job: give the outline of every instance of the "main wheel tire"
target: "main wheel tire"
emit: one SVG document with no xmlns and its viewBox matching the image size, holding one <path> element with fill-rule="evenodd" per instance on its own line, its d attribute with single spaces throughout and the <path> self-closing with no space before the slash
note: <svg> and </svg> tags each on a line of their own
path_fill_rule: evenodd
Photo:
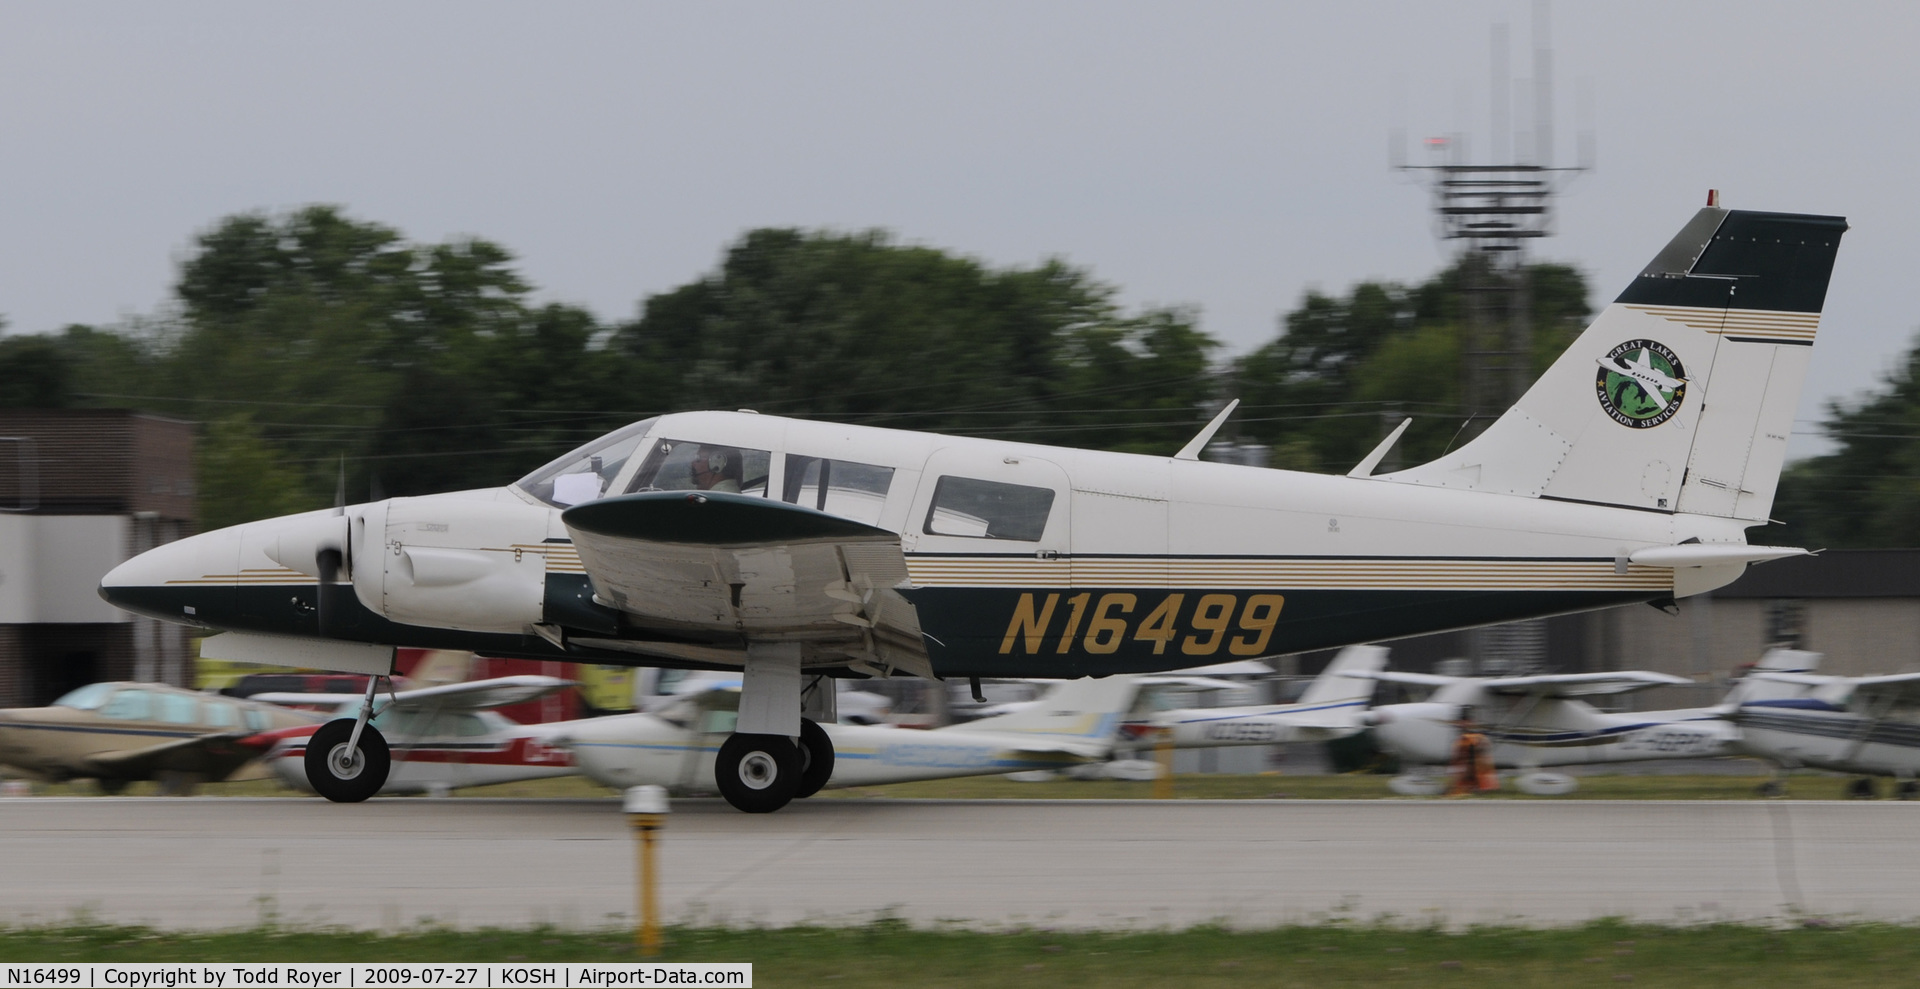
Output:
<svg viewBox="0 0 1920 989">
<path fill-rule="evenodd" d="M 722 744 L 715 763 L 715 780 L 721 795 L 738 810 L 749 813 L 770 813 L 786 805 L 796 793 L 801 779 L 801 755 L 792 740 L 782 735 L 734 733 Z"/>
<path fill-rule="evenodd" d="M 113 796 L 124 794 L 128 789 L 129 781 L 123 778 L 100 777 L 96 781 L 98 787 L 103 794 Z"/>
<path fill-rule="evenodd" d="M 1872 800 L 1877 798 L 1877 791 L 1876 780 L 1871 777 L 1859 777 L 1851 781 L 1847 789 L 1847 795 L 1849 799 L 1859 799 Z"/>
<path fill-rule="evenodd" d="M 1913 780 L 1903 780 L 1896 785 L 1896 798 L 1902 800 L 1912 800 L 1920 795 L 1920 783 Z"/>
<path fill-rule="evenodd" d="M 802 719 L 802 726 L 798 744 L 801 764 L 799 786 L 794 794 L 795 799 L 804 799 L 820 791 L 832 776 L 835 760 L 835 751 L 828 734 L 812 719 Z"/>
<path fill-rule="evenodd" d="M 304 761 L 309 782 L 317 793 L 333 802 L 361 802 L 376 794 L 387 780 L 391 767 L 390 749 L 381 733 L 370 724 L 362 730 L 357 749 L 348 754 L 347 746 L 356 720 L 342 718 L 326 723 L 308 739 Z"/>
</svg>

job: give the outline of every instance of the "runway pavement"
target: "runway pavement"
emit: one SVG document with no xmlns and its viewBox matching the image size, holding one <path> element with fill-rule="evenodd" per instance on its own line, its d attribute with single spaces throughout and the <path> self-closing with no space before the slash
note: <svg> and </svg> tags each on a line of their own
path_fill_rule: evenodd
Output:
<svg viewBox="0 0 1920 989">
<path fill-rule="evenodd" d="M 1127 801 L 808 801 L 773 815 L 742 815 L 715 801 L 677 801 L 663 845 L 661 902 L 670 918 L 732 924 L 857 923 L 888 914 L 918 923 L 1122 928 L 1221 922 L 1242 928 L 1389 915 L 1403 922 L 1563 924 L 1612 914 L 1650 920 L 1779 919 L 1802 915 L 1904 921 L 1920 917 L 1920 804 L 1815 802 Z M 74 916 L 175 928 L 239 927 L 263 921 L 385 929 L 415 924 L 597 927 L 632 922 L 634 842 L 616 802 L 393 798 L 346 806 L 299 798 L 34 798 L 0 799 L 0 922 L 58 922 Z"/>
</svg>

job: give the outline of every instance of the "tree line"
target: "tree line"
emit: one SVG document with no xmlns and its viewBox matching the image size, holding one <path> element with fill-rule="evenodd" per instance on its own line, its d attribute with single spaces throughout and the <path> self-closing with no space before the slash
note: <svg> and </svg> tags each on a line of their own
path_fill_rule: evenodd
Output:
<svg viewBox="0 0 1920 989">
<path fill-rule="evenodd" d="M 125 407 L 202 422 L 199 471 L 201 525 L 208 528 L 331 504 L 342 471 L 352 500 L 503 484 L 604 430 L 663 411 L 741 407 L 783 415 L 1128 451 L 1170 453 L 1184 444 L 1221 400 L 1242 398 L 1227 437 L 1271 447 L 1274 467 L 1345 472 L 1405 415 L 1415 420 L 1396 451 L 1406 464 L 1434 457 L 1461 438 L 1462 271 L 1456 264 L 1417 285 L 1366 281 L 1339 295 L 1309 291 L 1266 345 L 1228 361 L 1188 307 L 1122 308 L 1112 287 L 1064 261 L 999 268 L 929 247 L 901 244 L 885 233 L 757 229 L 736 239 L 708 275 L 643 300 L 634 319 L 606 322 L 578 306 L 535 303 L 507 248 L 473 237 L 429 245 L 329 206 L 227 217 L 196 237 L 162 311 L 118 325 L 0 338 L 0 405 Z M 1835 407 L 1830 422 L 1840 452 L 1792 467 L 1776 514 L 1820 545 L 1886 544 L 1920 536 L 1920 512 L 1906 494 L 1920 482 L 1912 435 L 1920 394 L 1913 359 L 1901 377 L 1860 407 Z M 1534 365 L 1543 370 L 1591 317 L 1586 281 L 1573 267 L 1532 265 Z M 1827 516 L 1833 503 L 1853 507 L 1842 526 Z"/>
</svg>

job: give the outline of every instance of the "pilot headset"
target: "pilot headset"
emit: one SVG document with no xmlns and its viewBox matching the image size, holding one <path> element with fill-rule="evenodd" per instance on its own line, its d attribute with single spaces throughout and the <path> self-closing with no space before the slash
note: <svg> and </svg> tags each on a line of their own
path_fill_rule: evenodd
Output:
<svg viewBox="0 0 1920 989">
<path fill-rule="evenodd" d="M 712 473 L 718 474 L 723 472 L 728 463 L 728 455 L 723 451 L 713 451 L 706 456 L 705 460 L 708 471 Z"/>
</svg>

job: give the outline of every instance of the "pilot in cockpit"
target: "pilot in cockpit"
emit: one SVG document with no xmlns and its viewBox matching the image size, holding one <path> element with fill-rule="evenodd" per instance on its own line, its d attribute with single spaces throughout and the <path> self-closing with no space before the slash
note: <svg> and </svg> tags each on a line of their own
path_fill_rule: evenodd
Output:
<svg viewBox="0 0 1920 989">
<path fill-rule="evenodd" d="M 739 450 L 728 447 L 703 445 L 698 448 L 690 466 L 691 478 L 696 488 L 703 490 L 736 493 L 741 492 L 741 482 L 743 477 L 742 456 Z"/>
</svg>

